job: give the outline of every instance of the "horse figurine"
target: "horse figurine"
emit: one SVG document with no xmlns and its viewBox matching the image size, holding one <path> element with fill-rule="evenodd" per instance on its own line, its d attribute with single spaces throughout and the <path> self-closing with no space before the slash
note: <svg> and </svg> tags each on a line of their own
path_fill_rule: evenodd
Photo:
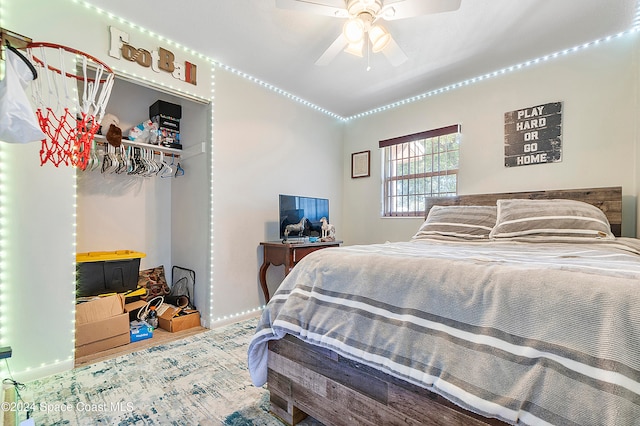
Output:
<svg viewBox="0 0 640 426">
<path fill-rule="evenodd" d="M 287 239 L 290 233 L 293 232 L 297 232 L 299 236 L 301 235 L 304 230 L 305 227 L 306 217 L 302 217 L 299 223 L 286 225 L 284 232 L 285 239 Z"/>
<path fill-rule="evenodd" d="M 322 217 L 320 221 L 322 225 L 321 224 L 322 234 L 322 240 L 325 241 L 331 241 L 335 240 L 335 228 L 333 224 L 329 224 L 326 218 L 327 217 Z"/>
</svg>

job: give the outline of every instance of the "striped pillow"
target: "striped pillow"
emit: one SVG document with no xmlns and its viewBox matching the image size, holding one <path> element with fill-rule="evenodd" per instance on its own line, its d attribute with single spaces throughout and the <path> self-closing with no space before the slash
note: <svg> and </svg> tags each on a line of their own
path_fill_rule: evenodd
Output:
<svg viewBox="0 0 640 426">
<path fill-rule="evenodd" d="M 496 222 L 497 210 L 495 206 L 439 206 L 437 205 L 432 207 L 425 221 L 413 237 L 413 239 L 428 238 L 429 236 L 438 235 L 468 239 L 489 239 L 489 234 Z"/>
<path fill-rule="evenodd" d="M 534 237 L 588 238 L 615 239 L 606 216 L 600 209 L 590 204 L 580 201 L 560 199 L 540 200 L 517 199 L 497 200 L 497 222 L 490 234 L 490 238 Z"/>
</svg>

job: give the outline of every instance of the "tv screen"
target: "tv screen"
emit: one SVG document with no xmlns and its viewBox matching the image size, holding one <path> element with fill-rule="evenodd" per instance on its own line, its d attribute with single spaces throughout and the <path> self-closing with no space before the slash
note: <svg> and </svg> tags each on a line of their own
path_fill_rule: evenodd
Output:
<svg viewBox="0 0 640 426">
<path fill-rule="evenodd" d="M 285 239 L 285 230 L 288 225 L 301 224 L 300 228 L 291 231 L 287 238 L 291 239 L 316 236 L 321 238 L 321 218 L 325 217 L 330 224 L 328 199 L 279 194 L 279 212 L 280 234 L 281 239 Z M 306 220 L 302 221 L 303 217 Z"/>
</svg>

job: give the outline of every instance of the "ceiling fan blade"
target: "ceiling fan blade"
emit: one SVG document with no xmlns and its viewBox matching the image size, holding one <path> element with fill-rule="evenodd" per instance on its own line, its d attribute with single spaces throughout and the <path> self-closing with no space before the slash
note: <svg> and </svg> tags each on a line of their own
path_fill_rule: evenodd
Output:
<svg viewBox="0 0 640 426">
<path fill-rule="evenodd" d="M 346 8 L 345 0 L 327 0 L 323 1 L 295 0 L 276 0 L 276 7 L 280 9 L 294 10 L 303 12 L 329 16 L 343 18 L 349 17 Z"/>
<path fill-rule="evenodd" d="M 405 62 L 408 58 L 404 52 L 392 37 L 388 44 L 382 51 L 382 52 L 387 58 L 393 66 L 398 66 Z"/>
<path fill-rule="evenodd" d="M 394 20 L 408 18 L 421 15 L 433 14 L 458 10 L 461 4 L 461 0 L 386 0 L 384 5 L 378 16 L 386 20 Z"/>
<path fill-rule="evenodd" d="M 346 37 L 341 33 L 337 38 L 321 56 L 316 62 L 315 64 L 320 66 L 324 66 L 329 64 L 348 44 Z"/>
</svg>

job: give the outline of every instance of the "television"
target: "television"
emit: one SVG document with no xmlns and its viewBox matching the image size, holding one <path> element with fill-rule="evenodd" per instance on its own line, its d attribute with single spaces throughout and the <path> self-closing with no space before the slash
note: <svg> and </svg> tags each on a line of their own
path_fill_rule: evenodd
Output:
<svg viewBox="0 0 640 426">
<path fill-rule="evenodd" d="M 280 239 L 294 240 L 309 237 L 322 237 L 321 220 L 324 217 L 330 224 L 329 213 L 329 199 L 279 194 L 279 219 Z M 296 224 L 301 224 L 299 230 L 293 230 L 287 235 L 285 235 L 286 226 Z M 301 223 L 303 218 L 306 219 Z"/>
</svg>

